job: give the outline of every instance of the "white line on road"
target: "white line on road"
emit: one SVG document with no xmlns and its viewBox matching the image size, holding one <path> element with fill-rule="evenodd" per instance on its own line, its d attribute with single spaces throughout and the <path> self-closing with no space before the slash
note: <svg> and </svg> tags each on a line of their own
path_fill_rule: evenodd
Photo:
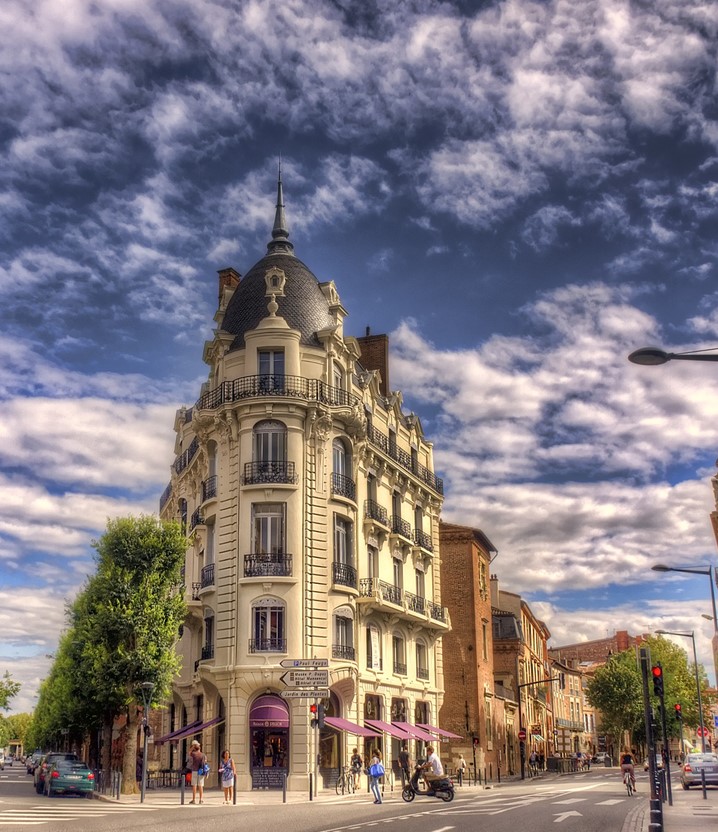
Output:
<svg viewBox="0 0 718 832">
<path fill-rule="evenodd" d="M 553 823 L 563 822 L 566 818 L 574 816 L 581 817 L 581 813 L 574 811 L 569 811 L 557 815 Z"/>
<path fill-rule="evenodd" d="M 588 798 L 571 798 L 563 800 L 554 801 L 552 805 L 560 805 L 571 804 L 581 802 L 585 802 Z"/>
<path fill-rule="evenodd" d="M 624 802 L 624 799 L 607 799 L 609 800 L 602 801 L 597 803 L 596 805 L 613 805 L 618 804 Z"/>
</svg>

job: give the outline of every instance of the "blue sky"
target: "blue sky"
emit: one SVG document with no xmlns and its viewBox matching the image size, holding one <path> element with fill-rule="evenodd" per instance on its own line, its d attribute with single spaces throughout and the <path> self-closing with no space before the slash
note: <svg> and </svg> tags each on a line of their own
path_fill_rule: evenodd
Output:
<svg viewBox="0 0 718 832">
<path fill-rule="evenodd" d="M 205 377 L 201 345 L 212 333 L 218 269 L 231 265 L 244 274 L 265 252 L 273 216 L 277 160 L 281 153 L 287 212 L 296 252 L 321 280 L 335 280 L 348 314 L 348 333 L 389 332 L 392 346 L 391 385 L 420 416 L 446 484 L 445 519 L 480 527 L 500 549 L 495 568 L 505 588 L 524 593 L 549 625 L 555 645 L 614 631 L 696 630 L 701 657 L 710 669 L 707 579 L 651 573 L 651 563 L 715 564 L 717 547 L 709 524 L 718 444 L 718 365 L 679 362 L 651 369 L 628 364 L 627 353 L 650 343 L 681 351 L 718 346 L 715 227 L 718 216 L 718 112 L 715 105 L 716 5 L 698 0 L 547 2 L 409 2 L 170 0 L 5 0 L 0 11 L 4 83 L 0 89 L 0 618 L 0 660 L 24 685 L 13 710 L 29 710 L 64 623 L 64 607 L 92 568 L 91 543 L 111 516 L 153 510 L 170 474 L 175 408 L 193 402 Z"/>
</svg>

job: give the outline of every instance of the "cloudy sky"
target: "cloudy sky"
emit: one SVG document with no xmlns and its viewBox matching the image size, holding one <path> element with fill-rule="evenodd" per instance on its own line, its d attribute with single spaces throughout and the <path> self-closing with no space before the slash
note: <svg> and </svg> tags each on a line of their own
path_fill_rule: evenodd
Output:
<svg viewBox="0 0 718 832">
<path fill-rule="evenodd" d="M 636 367 L 625 360 L 632 349 L 654 343 L 678 351 L 717 346 L 718 111 L 715 98 L 718 7 L 709 0 L 502 1 L 352 0 L 6 0 L 1 4 L 0 185 L 0 664 L 25 685 L 12 710 L 29 710 L 64 624 L 64 607 L 93 567 L 90 543 L 111 516 L 154 510 L 169 477 L 175 408 L 194 402 L 205 375 L 201 345 L 211 335 L 217 296 L 216 270 L 231 265 L 244 274 L 265 252 L 273 216 L 277 160 L 281 153 L 287 213 L 296 252 L 321 280 L 335 280 L 349 314 L 348 333 L 388 332 L 392 343 L 391 385 L 421 417 L 446 486 L 445 519 L 480 527 L 500 550 L 495 566 L 504 588 L 524 593 L 551 628 L 554 645 L 622 630 L 696 629 L 702 660 L 710 666 L 709 580 L 651 573 L 653 563 L 715 564 L 717 547 L 709 524 L 718 444 L 718 365 L 674 361 L 662 367 Z"/>
</svg>

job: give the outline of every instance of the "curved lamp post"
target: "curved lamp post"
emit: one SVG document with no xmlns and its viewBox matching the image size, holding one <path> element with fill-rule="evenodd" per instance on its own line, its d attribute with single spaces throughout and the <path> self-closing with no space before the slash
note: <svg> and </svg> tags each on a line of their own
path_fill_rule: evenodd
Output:
<svg viewBox="0 0 718 832">
<path fill-rule="evenodd" d="M 140 802 L 144 802 L 145 796 L 147 773 L 148 736 L 149 722 L 149 711 L 154 685 L 152 682 L 144 682 L 140 685 L 143 707 L 143 718 L 142 722 L 143 730 L 143 749 L 141 789 Z"/>
<path fill-rule="evenodd" d="M 706 748 L 706 743 L 705 730 L 703 718 L 702 702 L 696 648 L 694 633 L 692 630 L 690 633 L 681 632 L 667 631 L 661 629 L 654 631 L 659 635 L 671 635 L 689 638 L 692 640 L 694 659 L 694 667 L 697 690 L 699 718 L 699 722 L 701 731 L 701 738 L 702 750 L 705 754 Z"/>
<path fill-rule="evenodd" d="M 628 360 L 636 364 L 647 366 L 651 366 L 664 364 L 671 360 L 683 360 L 706 361 L 718 362 L 718 354 L 714 353 L 703 353 L 699 351 L 690 351 L 683 353 L 669 353 L 659 348 L 651 347 L 645 347 L 634 351 L 628 356 Z"/>
</svg>

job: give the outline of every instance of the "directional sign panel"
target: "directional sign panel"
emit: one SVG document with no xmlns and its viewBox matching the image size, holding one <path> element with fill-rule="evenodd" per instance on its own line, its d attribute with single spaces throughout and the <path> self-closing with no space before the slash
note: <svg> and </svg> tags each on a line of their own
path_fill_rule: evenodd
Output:
<svg viewBox="0 0 718 832">
<path fill-rule="evenodd" d="M 283 668 L 327 668 L 329 665 L 328 659 L 298 659 L 294 660 L 290 659 L 280 661 L 279 665 Z"/>
<path fill-rule="evenodd" d="M 328 670 L 299 669 L 285 672 L 280 678 L 286 687 L 293 688 L 319 688 L 328 687 L 329 681 L 328 674 Z"/>
<path fill-rule="evenodd" d="M 296 689 L 288 689 L 280 692 L 280 696 L 285 699 L 304 698 L 312 698 L 323 699 L 329 697 L 329 690 L 327 689 L 308 690 Z"/>
</svg>

